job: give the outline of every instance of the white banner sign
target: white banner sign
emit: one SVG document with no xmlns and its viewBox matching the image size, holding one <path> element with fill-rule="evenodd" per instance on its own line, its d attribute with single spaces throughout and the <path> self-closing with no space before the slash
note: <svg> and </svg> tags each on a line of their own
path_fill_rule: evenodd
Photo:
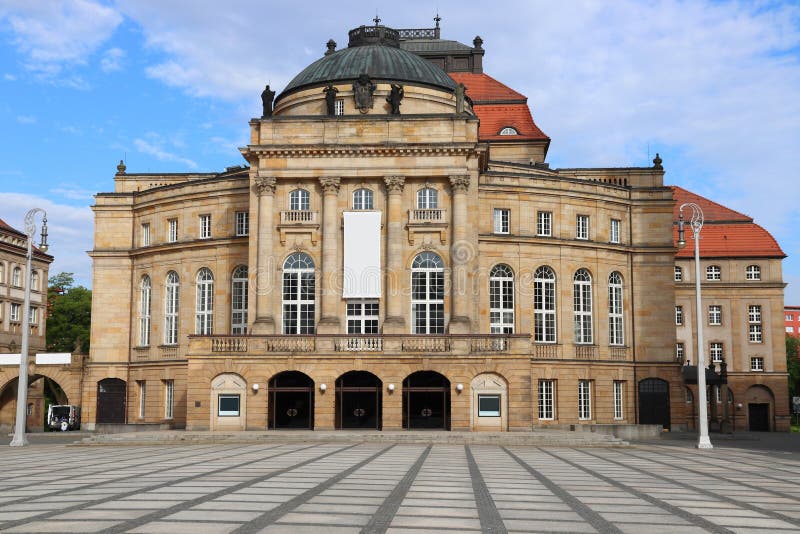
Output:
<svg viewBox="0 0 800 534">
<path fill-rule="evenodd" d="M 17 353 L 18 354 L 0 354 L 0 365 L 14 365 L 19 366 L 20 364 L 21 355 Z"/>
<path fill-rule="evenodd" d="M 344 212 L 344 253 L 343 298 L 381 298 L 381 283 L 382 275 L 380 258 L 381 246 L 381 211 L 366 211 L 364 212 Z"/>
<path fill-rule="evenodd" d="M 35 363 L 38 365 L 67 365 L 71 364 L 71 353 L 36 353 Z"/>
</svg>

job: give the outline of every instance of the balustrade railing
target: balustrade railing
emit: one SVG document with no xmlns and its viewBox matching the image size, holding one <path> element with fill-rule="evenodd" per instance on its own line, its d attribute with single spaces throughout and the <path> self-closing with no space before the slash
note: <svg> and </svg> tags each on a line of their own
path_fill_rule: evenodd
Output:
<svg viewBox="0 0 800 534">
<path fill-rule="evenodd" d="M 509 345 L 509 341 L 508 337 L 493 335 L 488 336 L 472 337 L 470 339 L 470 352 L 474 353 L 487 352 L 504 352 L 508 351 Z"/>
<path fill-rule="evenodd" d="M 159 347 L 159 359 L 163 360 L 167 360 L 180 359 L 182 352 L 180 345 L 163 345 Z"/>
<path fill-rule="evenodd" d="M 306 210 L 291 210 L 287 211 L 281 211 L 281 224 L 317 224 L 317 216 L 318 212 Z"/>
<path fill-rule="evenodd" d="M 610 349 L 610 360 L 628 360 L 628 347 L 616 347 L 612 346 Z"/>
<path fill-rule="evenodd" d="M 315 349 L 315 336 L 267 336 L 265 339 L 265 352 L 313 352 Z"/>
<path fill-rule="evenodd" d="M 150 360 L 150 346 L 143 346 L 141 347 L 134 347 L 133 351 L 134 361 L 145 361 Z"/>
<path fill-rule="evenodd" d="M 354 337 L 338 338 L 335 340 L 334 347 L 337 352 L 378 352 L 383 350 L 383 344 L 382 339 L 379 335 L 374 337 Z"/>
<path fill-rule="evenodd" d="M 247 337 L 211 337 L 211 352 L 247 352 L 248 348 Z"/>
<path fill-rule="evenodd" d="M 560 356 L 560 347 L 556 344 L 550 343 L 548 344 L 542 343 L 538 344 L 534 344 L 533 358 L 538 359 L 558 359 Z"/>
<path fill-rule="evenodd" d="M 450 338 L 443 336 L 414 336 L 412 337 L 404 337 L 401 344 L 403 352 L 450 352 Z"/>
<path fill-rule="evenodd" d="M 597 360 L 597 346 L 593 345 L 575 345 L 575 358 L 585 360 Z"/>
<path fill-rule="evenodd" d="M 411 209 L 409 212 L 409 223 L 413 224 L 418 223 L 437 223 L 446 222 L 446 210 L 442 209 Z"/>
</svg>

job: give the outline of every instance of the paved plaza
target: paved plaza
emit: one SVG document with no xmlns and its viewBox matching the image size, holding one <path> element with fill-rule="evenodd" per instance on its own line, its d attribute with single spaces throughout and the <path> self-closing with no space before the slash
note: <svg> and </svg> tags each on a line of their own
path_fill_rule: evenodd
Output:
<svg viewBox="0 0 800 534">
<path fill-rule="evenodd" d="M 674 532 L 800 532 L 800 455 L 788 452 L 771 452 L 732 448 L 698 451 L 679 443 L 647 444 L 629 448 L 559 448 L 371 443 L 275 443 L 80 447 L 53 444 L 3 449 L 0 458 L 0 532 L 116 532 L 190 534 L 240 533 L 475 532 L 608 532 L 643 533 Z"/>
</svg>

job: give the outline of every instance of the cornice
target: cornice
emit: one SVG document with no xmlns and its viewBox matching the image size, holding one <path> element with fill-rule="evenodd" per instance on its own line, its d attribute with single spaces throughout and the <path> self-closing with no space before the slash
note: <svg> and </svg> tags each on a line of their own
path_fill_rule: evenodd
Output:
<svg viewBox="0 0 800 534">
<path fill-rule="evenodd" d="M 448 143 L 442 144 L 398 145 L 308 145 L 250 145 L 242 150 L 242 154 L 252 154 L 264 157 L 367 157 L 398 156 L 427 155 L 447 155 L 466 156 L 477 155 L 480 151 L 475 143 Z"/>
</svg>

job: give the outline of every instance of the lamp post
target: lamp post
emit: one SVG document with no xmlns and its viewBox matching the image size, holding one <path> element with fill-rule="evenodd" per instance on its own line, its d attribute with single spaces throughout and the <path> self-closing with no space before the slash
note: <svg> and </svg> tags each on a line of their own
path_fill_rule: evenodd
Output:
<svg viewBox="0 0 800 534">
<path fill-rule="evenodd" d="M 697 371 L 698 397 L 699 438 L 697 447 L 701 449 L 713 449 L 708 432 L 707 407 L 707 398 L 703 330 L 703 325 L 700 317 L 702 312 L 701 303 L 700 263 L 699 244 L 699 235 L 704 222 L 704 216 L 700 207 L 693 203 L 683 203 L 679 209 L 678 233 L 679 235 L 678 246 L 682 247 L 686 245 L 685 238 L 683 211 L 686 206 L 692 210 L 691 218 L 689 223 L 692 229 L 694 244 L 695 268 L 696 302 L 697 342 L 698 353 L 697 358 Z"/>
<path fill-rule="evenodd" d="M 26 432 L 29 347 L 29 325 L 32 261 L 33 254 L 32 249 L 33 238 L 36 231 L 35 220 L 35 215 L 40 212 L 43 217 L 40 248 L 41 252 L 46 252 L 48 248 L 47 239 L 47 220 L 45 211 L 38 208 L 29 210 L 25 217 L 25 231 L 27 238 L 26 269 L 24 273 L 24 295 L 21 348 L 17 398 L 15 434 L 9 446 L 24 446 L 28 444 Z"/>
</svg>

